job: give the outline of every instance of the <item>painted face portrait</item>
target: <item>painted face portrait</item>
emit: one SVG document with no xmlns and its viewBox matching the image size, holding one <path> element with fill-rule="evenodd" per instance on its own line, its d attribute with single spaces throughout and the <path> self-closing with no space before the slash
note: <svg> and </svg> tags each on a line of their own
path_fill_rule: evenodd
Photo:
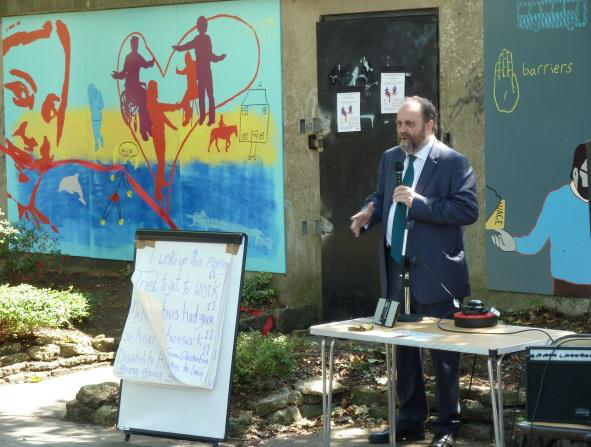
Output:
<svg viewBox="0 0 591 447">
<path fill-rule="evenodd" d="M 15 27 L 13 33 L 3 39 L 3 53 L 5 66 L 10 67 L 5 74 L 5 122 L 6 142 L 0 148 L 14 163 L 7 165 L 8 184 L 14 178 L 18 183 L 28 184 L 31 189 L 22 198 L 13 185 L 8 197 L 17 203 L 19 218 L 31 219 L 37 224 L 50 224 L 52 229 L 57 232 L 57 228 L 44 213 L 37 208 L 37 196 L 41 181 L 49 170 L 54 166 L 55 149 L 59 147 L 63 134 L 68 98 L 70 71 L 70 34 L 64 22 L 48 20 L 38 27 Z M 11 170 L 10 165 L 14 167 L 15 172 Z"/>
<path fill-rule="evenodd" d="M 575 188 L 580 197 L 585 200 L 589 200 L 589 188 L 588 165 L 586 155 L 586 144 L 583 143 L 578 145 L 574 150 L 572 164 L 570 175 L 573 187 Z"/>
<path fill-rule="evenodd" d="M 588 169 L 587 171 L 587 160 L 585 160 L 581 166 L 581 167 L 577 169 L 576 182 L 576 189 L 579 194 L 583 199 L 588 200 L 589 198 Z"/>
<path fill-rule="evenodd" d="M 47 21 L 39 28 L 26 30 L 15 28 L 15 32 L 3 39 L 4 63 L 11 67 L 5 79 L 6 134 L 8 138 L 6 144 L 11 151 L 20 155 L 14 159 L 18 170 L 26 168 L 42 170 L 40 163 L 35 163 L 34 159 L 48 161 L 52 159 L 52 150 L 59 146 L 63 132 L 68 98 L 70 67 L 70 37 L 68 29 L 61 20 Z"/>
<path fill-rule="evenodd" d="M 119 145 L 118 151 L 119 155 L 125 159 L 136 157 L 138 153 L 138 149 L 136 144 L 134 142 L 130 141 L 125 141 Z"/>
</svg>

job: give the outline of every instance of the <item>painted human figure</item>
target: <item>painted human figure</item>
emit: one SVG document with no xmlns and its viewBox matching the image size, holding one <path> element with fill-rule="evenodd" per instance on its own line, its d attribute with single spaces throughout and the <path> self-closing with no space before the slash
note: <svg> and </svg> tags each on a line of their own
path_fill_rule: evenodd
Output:
<svg viewBox="0 0 591 447">
<path fill-rule="evenodd" d="M 91 118 L 94 138 L 95 146 L 95 150 L 104 145 L 104 139 L 101 133 L 102 119 L 102 109 L 104 108 L 104 104 L 102 94 L 91 82 L 88 87 L 88 99 L 91 112 Z"/>
<path fill-rule="evenodd" d="M 147 108 L 152 124 L 152 137 L 157 163 L 157 170 L 155 186 L 155 197 L 158 201 L 162 201 L 163 197 L 163 187 L 168 186 L 165 179 L 166 173 L 166 151 L 165 128 L 167 124 L 172 130 L 178 130 L 166 116 L 164 112 L 174 111 L 180 108 L 180 104 L 167 104 L 158 102 L 158 85 L 156 81 L 152 80 L 148 82 L 147 95 Z"/>
<path fill-rule="evenodd" d="M 129 174 L 128 167 L 132 158 L 138 155 L 138 151 L 137 146 L 132 141 L 127 141 L 120 144 L 118 152 L 122 159 L 122 169 L 110 176 L 111 181 L 116 182 L 115 187 L 104 210 L 99 223 L 104 226 L 113 209 L 117 209 L 117 223 L 122 226 L 125 222 L 121 207 L 121 202 L 120 190 L 125 189 L 126 196 L 130 198 L 133 196 L 133 192 L 126 177 Z"/>
<path fill-rule="evenodd" d="M 226 54 L 216 55 L 212 52 L 212 45 L 210 37 L 206 34 L 207 28 L 207 20 L 204 16 L 200 16 L 197 21 L 198 35 L 190 41 L 181 45 L 174 45 L 172 48 L 176 51 L 185 51 L 193 49 L 195 53 L 196 75 L 199 100 L 199 114 L 200 112 L 199 122 L 200 126 L 204 122 L 206 113 L 205 106 L 205 93 L 208 97 L 208 112 L 209 114 L 208 125 L 215 124 L 215 105 L 213 83 L 211 68 L 211 62 L 217 63 L 225 59 Z"/>
<path fill-rule="evenodd" d="M 183 75 L 186 77 L 186 91 L 180 103 L 181 108 L 183 111 L 183 118 L 182 125 L 185 126 L 191 121 L 192 113 L 191 101 L 195 100 L 198 96 L 198 86 L 196 64 L 191 57 L 190 53 L 188 50 L 185 54 L 185 67 L 180 71 L 177 67 L 176 74 Z"/>
<path fill-rule="evenodd" d="M 140 82 L 140 68 L 151 68 L 154 64 L 154 58 L 150 61 L 146 61 L 142 55 L 138 53 L 138 36 L 132 36 L 130 40 L 131 52 L 126 56 L 123 69 L 122 71 L 113 71 L 111 75 L 115 79 L 125 81 L 125 93 L 127 100 L 138 108 L 140 124 L 140 132 L 144 141 L 147 141 L 151 132 L 151 124 L 149 115 L 146 108 L 146 94 L 145 83 Z"/>
<path fill-rule="evenodd" d="M 580 144 L 575 148 L 570 174 L 570 182 L 548 193 L 536 223 L 529 234 L 521 236 L 514 236 L 502 229 L 496 230 L 491 237 L 493 244 L 503 251 L 529 255 L 537 253 L 550 241 L 550 273 L 553 279 L 553 295 L 585 297 L 591 296 L 591 242 L 589 216 L 589 179 L 585 144 Z"/>
</svg>

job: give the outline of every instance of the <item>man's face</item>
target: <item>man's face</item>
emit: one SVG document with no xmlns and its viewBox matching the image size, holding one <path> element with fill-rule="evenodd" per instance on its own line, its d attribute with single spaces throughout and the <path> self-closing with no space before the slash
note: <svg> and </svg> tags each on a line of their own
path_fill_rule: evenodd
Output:
<svg viewBox="0 0 591 447">
<path fill-rule="evenodd" d="M 17 30 L 15 35 L 8 36 L 3 41 L 5 52 L 4 64 L 8 72 L 5 78 L 7 138 L 8 142 L 17 148 L 35 154 L 35 158 L 39 158 L 41 150 L 47 154 L 50 149 L 59 145 L 65 117 L 69 79 L 69 32 L 62 22 L 53 23 L 48 20 L 40 29 Z"/>
<path fill-rule="evenodd" d="M 424 123 L 421 112 L 420 104 L 414 101 L 408 101 L 403 103 L 397 115 L 397 128 L 399 143 L 405 152 L 412 154 L 416 153 L 424 144 L 431 129 L 430 123 Z"/>
<path fill-rule="evenodd" d="M 585 160 L 580 168 L 574 168 L 573 177 L 574 182 L 575 180 L 575 185 L 577 190 L 579 194 L 583 199 L 588 200 L 589 198 L 588 177 L 587 164 L 587 160 Z"/>
</svg>

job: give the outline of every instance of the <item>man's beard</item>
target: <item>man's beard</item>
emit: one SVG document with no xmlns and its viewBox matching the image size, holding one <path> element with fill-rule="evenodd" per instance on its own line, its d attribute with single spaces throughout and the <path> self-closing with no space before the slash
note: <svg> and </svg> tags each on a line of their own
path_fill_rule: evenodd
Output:
<svg viewBox="0 0 591 447">
<path fill-rule="evenodd" d="M 582 179 L 579 170 L 579 174 L 576 187 L 577 191 L 582 198 L 586 200 L 589 200 L 589 189 L 587 185 L 587 187 L 583 186 Z"/>
<path fill-rule="evenodd" d="M 406 141 L 401 141 L 400 145 L 404 151 L 410 154 L 415 154 L 418 150 L 424 143 L 426 138 L 425 125 L 417 135 L 413 135 L 406 133 L 405 136 L 407 137 Z M 400 139 L 400 133 L 399 135 L 399 141 Z"/>
</svg>

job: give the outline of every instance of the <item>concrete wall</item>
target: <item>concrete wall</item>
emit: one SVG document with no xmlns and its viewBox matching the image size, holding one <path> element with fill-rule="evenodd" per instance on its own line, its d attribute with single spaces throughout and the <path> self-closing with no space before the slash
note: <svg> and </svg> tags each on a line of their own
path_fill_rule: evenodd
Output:
<svg viewBox="0 0 591 447">
<path fill-rule="evenodd" d="M 311 222 L 320 219 L 319 163 L 318 153 L 307 148 L 307 135 L 299 134 L 299 119 L 318 117 L 317 97 L 315 25 L 322 15 L 430 8 L 438 8 L 440 24 L 440 93 L 442 134 L 449 132 L 452 137 L 452 145 L 470 158 L 477 175 L 481 215 L 478 223 L 469 227 L 466 233 L 467 249 L 474 296 L 503 309 L 516 309 L 544 304 L 568 312 L 583 312 L 589 309 L 589 299 L 562 299 L 544 296 L 490 291 L 485 290 L 484 217 L 484 134 L 483 15 L 482 0 L 364 0 L 282 0 L 282 55 L 283 69 L 285 196 L 287 274 L 275 278 L 284 303 L 292 307 L 306 305 L 319 310 L 321 295 L 321 238 L 312 231 L 302 236 L 301 221 Z M 0 5 L 0 16 L 14 15 L 184 3 L 192 3 L 172 0 L 32 0 L 25 2 L 17 0 L 4 0 Z M 4 188 L 5 178 L 0 176 L 0 181 Z"/>
<path fill-rule="evenodd" d="M 284 287 L 301 291 L 301 296 L 315 300 L 320 292 L 320 258 L 321 242 L 318 236 L 300 236 L 299 226 L 301 221 L 320 218 L 319 164 L 317 152 L 308 150 L 306 136 L 299 134 L 299 119 L 317 117 L 316 24 L 322 15 L 428 8 L 438 8 L 440 19 L 440 91 L 442 132 L 451 132 L 454 145 L 471 159 L 478 173 L 479 191 L 484 191 L 483 166 L 483 130 L 482 17 L 482 3 L 459 0 L 424 1 L 410 0 L 370 0 L 362 2 L 354 0 L 283 0 L 282 5 L 285 158 L 286 218 L 287 232 L 288 276 Z M 483 288 L 484 274 L 483 241 L 480 236 L 484 224 L 480 223 L 469 228 L 467 236 L 474 285 L 477 290 Z M 304 284 L 300 283 L 300 278 L 314 278 Z"/>
</svg>

